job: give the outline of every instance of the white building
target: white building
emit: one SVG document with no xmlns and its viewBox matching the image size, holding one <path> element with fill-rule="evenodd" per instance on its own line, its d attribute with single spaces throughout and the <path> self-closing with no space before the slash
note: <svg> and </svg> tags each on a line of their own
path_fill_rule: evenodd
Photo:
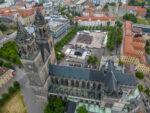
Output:
<svg viewBox="0 0 150 113">
<path fill-rule="evenodd" d="M 15 1 L 13 0 L 5 0 L 5 2 L 11 4 L 9 5 L 14 5 L 15 3 Z"/>
</svg>

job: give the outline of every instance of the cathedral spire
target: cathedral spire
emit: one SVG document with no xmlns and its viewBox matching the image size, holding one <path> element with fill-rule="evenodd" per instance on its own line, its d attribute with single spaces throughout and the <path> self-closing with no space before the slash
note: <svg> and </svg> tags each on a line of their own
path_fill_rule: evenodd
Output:
<svg viewBox="0 0 150 113">
<path fill-rule="evenodd" d="M 38 7 L 37 9 L 35 19 L 35 20 L 34 24 L 37 25 L 44 25 L 46 22 L 44 18 L 39 9 Z"/>
<path fill-rule="evenodd" d="M 32 40 L 33 38 L 26 30 L 21 24 L 20 22 L 17 23 L 18 27 L 17 34 L 16 39 L 15 39 L 18 44 L 24 44 Z"/>
</svg>

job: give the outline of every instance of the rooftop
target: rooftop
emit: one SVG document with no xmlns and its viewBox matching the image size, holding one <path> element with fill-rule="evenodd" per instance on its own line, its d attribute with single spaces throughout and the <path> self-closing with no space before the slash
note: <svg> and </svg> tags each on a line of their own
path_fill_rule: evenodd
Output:
<svg viewBox="0 0 150 113">
<path fill-rule="evenodd" d="M 0 76 L 1 76 L 9 70 L 9 69 L 4 67 L 0 67 Z"/>
<path fill-rule="evenodd" d="M 12 18 L 16 17 L 14 16 L 17 15 L 17 17 L 21 17 L 20 16 L 24 18 L 26 18 L 26 17 L 34 14 L 34 13 L 37 9 L 37 8 L 41 10 L 41 9 L 45 8 L 42 6 L 41 7 L 31 8 L 33 9 L 28 9 L 14 8 L 6 8 L 0 9 L 0 14 L 4 16 L 8 16 L 8 17 Z"/>
<path fill-rule="evenodd" d="M 147 11 L 146 8 L 142 8 L 141 6 L 133 6 L 123 5 L 119 7 L 124 8 L 130 8 L 140 12 L 146 12 Z"/>
<path fill-rule="evenodd" d="M 65 66 L 54 65 L 50 65 L 49 68 L 49 75 L 52 76 L 59 76 L 69 78 L 79 79 L 86 80 L 101 82 L 107 82 L 108 84 L 108 79 L 106 80 L 104 76 L 105 74 L 102 72 L 104 71 L 94 70 L 82 68 L 73 67 Z M 128 74 L 124 74 L 119 72 L 111 71 L 106 74 L 107 78 L 110 78 L 110 76 L 114 76 L 114 77 L 117 81 L 119 85 L 123 85 L 136 86 L 137 84 L 137 82 L 133 76 L 134 75 Z"/>
<path fill-rule="evenodd" d="M 141 37 L 133 38 L 132 35 L 132 22 L 128 21 L 126 21 L 125 24 L 125 35 L 123 45 L 124 45 L 123 48 L 123 54 L 127 56 L 139 58 L 141 63 L 147 64 L 145 63 L 147 62 L 145 56 L 136 52 L 136 50 L 141 51 L 145 51 L 144 47 L 145 46 L 141 45 L 146 43 L 146 40 Z"/>
</svg>

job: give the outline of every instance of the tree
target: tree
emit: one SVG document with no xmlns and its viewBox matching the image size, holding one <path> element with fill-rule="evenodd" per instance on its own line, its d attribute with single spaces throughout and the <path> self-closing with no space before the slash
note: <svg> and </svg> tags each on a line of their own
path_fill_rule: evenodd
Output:
<svg viewBox="0 0 150 113">
<path fill-rule="evenodd" d="M 131 14 L 125 14 L 123 17 L 123 19 L 133 21 L 131 22 L 137 23 L 137 19 L 135 15 Z"/>
<path fill-rule="evenodd" d="M 141 72 L 136 72 L 136 77 L 140 79 L 143 79 L 144 78 L 144 74 Z"/>
<path fill-rule="evenodd" d="M 8 87 L 8 92 L 9 94 L 13 94 L 15 91 L 16 90 L 12 87 Z"/>
<path fill-rule="evenodd" d="M 47 107 L 44 108 L 44 113 L 53 113 L 53 110 L 51 109 L 49 104 L 45 106 Z"/>
<path fill-rule="evenodd" d="M 11 64 L 11 63 L 6 62 L 2 64 L 4 65 L 3 66 L 7 68 L 14 69 L 14 68 Z"/>
<path fill-rule="evenodd" d="M 0 61 L 0 66 L 4 65 L 3 64 L 3 61 L 1 59 Z"/>
<path fill-rule="evenodd" d="M 0 24 L 0 30 L 3 31 L 7 31 L 7 27 L 3 24 Z"/>
<path fill-rule="evenodd" d="M 0 99 L 0 106 L 3 106 L 4 104 L 4 103 L 3 99 Z"/>
<path fill-rule="evenodd" d="M 145 50 L 147 54 L 150 54 L 150 39 L 146 41 Z"/>
<path fill-rule="evenodd" d="M 140 84 L 138 86 L 139 91 L 141 92 L 143 90 L 143 86 L 144 85 Z"/>
<path fill-rule="evenodd" d="M 54 103 L 54 107 L 57 108 L 61 107 L 62 106 L 63 106 L 62 100 L 58 98 L 57 98 Z"/>
<path fill-rule="evenodd" d="M 119 59 L 118 65 L 121 66 L 123 65 L 123 61 L 122 63 L 121 59 Z"/>
<path fill-rule="evenodd" d="M 150 8 L 147 8 L 146 18 L 150 18 Z"/>
<path fill-rule="evenodd" d="M 86 108 L 84 104 L 83 106 L 81 106 L 77 109 L 77 113 L 88 113 L 87 109 Z"/>
<path fill-rule="evenodd" d="M 7 101 L 10 97 L 10 95 L 6 93 L 3 93 L 2 96 L 3 101 Z"/>
<path fill-rule="evenodd" d="M 13 85 L 15 89 L 20 89 L 20 83 L 18 81 L 14 81 Z"/>
</svg>

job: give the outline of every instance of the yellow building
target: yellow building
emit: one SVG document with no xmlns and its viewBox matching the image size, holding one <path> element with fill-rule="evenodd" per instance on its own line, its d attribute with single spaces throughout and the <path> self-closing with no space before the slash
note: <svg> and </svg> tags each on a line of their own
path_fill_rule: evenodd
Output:
<svg viewBox="0 0 150 113">
<path fill-rule="evenodd" d="M 150 75 L 150 56 L 145 55 L 145 47 L 144 49 L 146 41 L 146 40 L 141 37 L 137 37 L 135 38 L 133 37 L 134 33 L 132 31 L 132 22 L 128 21 L 126 21 L 124 27 L 125 34 L 123 42 L 123 52 L 122 59 L 123 63 L 128 64 L 135 64 L 136 68 L 137 71 L 142 72 L 146 74 Z"/>
<path fill-rule="evenodd" d="M 12 77 L 13 79 L 14 74 L 14 70 L 3 67 L 0 67 L 0 88 L 4 87 L 2 86 L 5 85 Z"/>
</svg>

